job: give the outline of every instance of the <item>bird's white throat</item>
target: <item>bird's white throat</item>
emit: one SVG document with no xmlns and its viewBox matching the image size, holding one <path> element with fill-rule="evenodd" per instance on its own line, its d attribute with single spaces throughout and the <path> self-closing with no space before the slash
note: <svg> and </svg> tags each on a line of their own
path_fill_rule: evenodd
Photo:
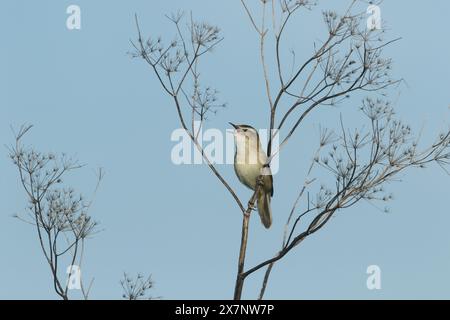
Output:
<svg viewBox="0 0 450 320">
<path fill-rule="evenodd" d="M 256 134 L 248 133 L 245 134 L 237 132 L 235 136 L 236 153 L 235 162 L 238 164 L 264 165 L 267 161 L 267 157 Z"/>
</svg>

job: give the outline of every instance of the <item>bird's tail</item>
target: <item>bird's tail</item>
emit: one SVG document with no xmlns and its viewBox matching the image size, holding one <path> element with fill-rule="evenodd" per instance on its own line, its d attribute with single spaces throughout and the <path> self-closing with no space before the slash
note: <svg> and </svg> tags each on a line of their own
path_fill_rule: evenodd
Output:
<svg viewBox="0 0 450 320">
<path fill-rule="evenodd" d="M 271 227 L 272 223 L 272 216 L 271 207 L 270 202 L 271 204 L 271 198 L 269 193 L 265 192 L 261 189 L 258 193 L 257 205 L 262 224 L 268 229 Z"/>
</svg>

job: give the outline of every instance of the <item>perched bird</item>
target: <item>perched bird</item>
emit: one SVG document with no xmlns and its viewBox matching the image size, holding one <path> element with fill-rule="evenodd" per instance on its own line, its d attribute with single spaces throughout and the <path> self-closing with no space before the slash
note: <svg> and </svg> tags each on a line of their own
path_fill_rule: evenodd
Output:
<svg viewBox="0 0 450 320">
<path fill-rule="evenodd" d="M 258 178 L 262 176 L 261 185 L 259 188 L 257 196 L 257 207 L 262 223 L 267 229 L 271 227 L 272 223 L 272 215 L 270 202 L 273 195 L 273 178 L 269 166 L 267 164 L 268 158 L 265 152 L 262 148 L 258 132 L 252 127 L 247 125 L 237 125 L 230 123 L 234 128 L 235 150 L 234 168 L 237 176 L 241 183 L 253 190 L 256 190 Z"/>
</svg>

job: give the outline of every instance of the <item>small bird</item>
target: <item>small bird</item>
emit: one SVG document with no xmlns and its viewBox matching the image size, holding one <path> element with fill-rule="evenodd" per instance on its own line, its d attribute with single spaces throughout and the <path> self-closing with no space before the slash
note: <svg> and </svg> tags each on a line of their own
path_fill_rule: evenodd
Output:
<svg viewBox="0 0 450 320">
<path fill-rule="evenodd" d="M 235 150 L 234 168 L 239 181 L 252 190 L 256 190 L 258 178 L 262 175 L 262 184 L 259 188 L 257 196 L 257 207 L 262 223 L 267 229 L 271 227 L 272 223 L 272 215 L 270 202 L 273 195 L 273 179 L 270 168 L 267 164 L 268 158 L 265 152 L 262 148 L 258 132 L 252 127 L 248 125 L 237 125 L 230 123 L 234 128 Z"/>
</svg>

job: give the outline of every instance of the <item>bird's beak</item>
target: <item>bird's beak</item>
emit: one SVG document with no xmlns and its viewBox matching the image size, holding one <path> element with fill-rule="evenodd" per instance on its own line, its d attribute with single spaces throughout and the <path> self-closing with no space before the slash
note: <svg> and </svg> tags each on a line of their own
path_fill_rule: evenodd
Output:
<svg viewBox="0 0 450 320">
<path fill-rule="evenodd" d="M 238 129 L 238 126 L 230 122 L 229 123 L 234 129 Z"/>
</svg>

